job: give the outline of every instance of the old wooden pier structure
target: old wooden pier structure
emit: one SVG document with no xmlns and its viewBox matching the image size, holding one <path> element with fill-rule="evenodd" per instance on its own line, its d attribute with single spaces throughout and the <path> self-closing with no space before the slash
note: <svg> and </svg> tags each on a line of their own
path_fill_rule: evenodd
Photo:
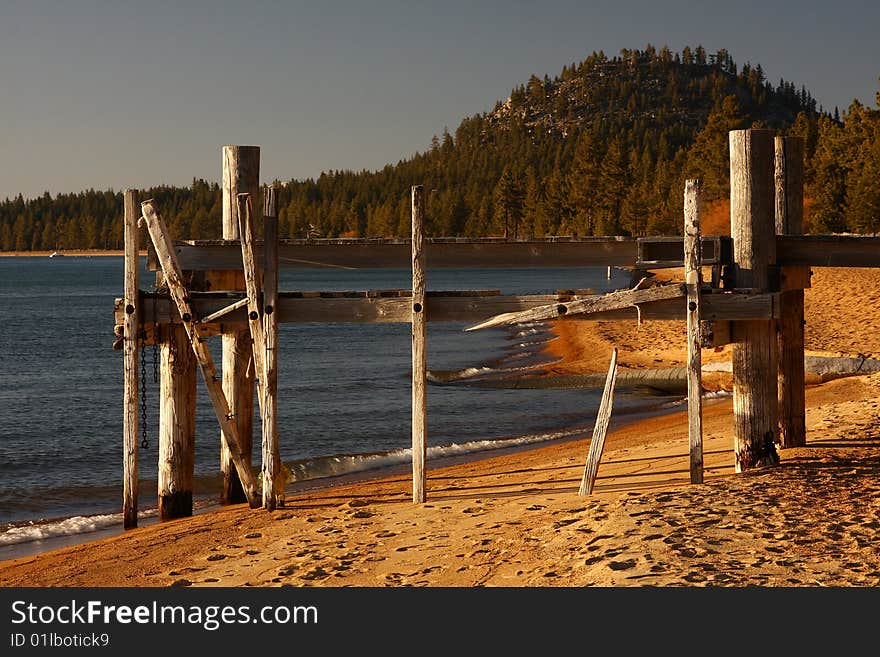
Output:
<svg viewBox="0 0 880 657">
<path fill-rule="evenodd" d="M 803 234 L 802 141 L 763 129 L 730 132 L 731 236 L 700 235 L 700 180 L 686 181 L 682 237 L 553 237 L 529 240 L 426 238 L 423 231 L 425 198 L 422 186 L 413 186 L 411 239 L 278 239 L 273 187 L 259 186 L 260 148 L 254 145 L 222 147 L 223 240 L 171 242 L 156 201 L 139 198 L 137 190 L 125 191 L 125 297 L 116 300 L 115 322 L 124 361 L 123 486 L 124 527 L 136 527 L 138 522 L 139 358 L 147 345 L 160 345 L 158 495 L 160 520 L 192 514 L 196 381 L 200 371 L 219 424 L 223 503 L 244 502 L 271 510 L 283 503 L 284 486 L 277 431 L 278 324 L 286 322 L 402 322 L 412 326 L 412 462 L 414 503 L 426 502 L 426 359 L 427 321 L 467 321 L 473 329 L 533 319 L 587 319 L 687 320 L 690 482 L 703 482 L 700 349 L 732 343 L 735 468 L 737 472 L 778 462 L 777 448 L 805 445 L 804 372 L 804 292 L 813 266 L 880 267 L 880 238 Z M 499 291 L 428 291 L 426 281 L 430 267 L 617 266 L 643 270 L 684 266 L 685 283 L 636 287 L 601 296 L 568 291 L 538 295 L 504 295 Z M 412 289 L 344 292 L 278 291 L 280 267 L 412 267 Z M 147 229 L 148 268 L 157 272 L 156 292 L 139 289 L 139 226 Z M 252 465 L 254 397 L 261 415 L 261 463 L 258 477 Z M 601 441 L 592 447 L 580 494 L 591 492 Z M 205 338 L 222 335 L 219 372 Z M 263 221 L 263 239 L 255 239 L 257 220 Z M 712 272 L 711 280 L 703 282 L 704 267 Z"/>
</svg>

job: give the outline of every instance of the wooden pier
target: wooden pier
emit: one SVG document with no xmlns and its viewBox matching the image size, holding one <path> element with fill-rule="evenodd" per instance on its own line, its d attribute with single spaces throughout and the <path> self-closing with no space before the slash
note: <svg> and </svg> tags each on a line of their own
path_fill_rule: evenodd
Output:
<svg viewBox="0 0 880 657">
<path fill-rule="evenodd" d="M 412 187 L 412 239 L 330 239 L 278 240 L 273 189 L 259 187 L 259 147 L 223 146 L 223 240 L 171 242 L 156 202 L 128 189 L 125 195 L 125 296 L 116 300 L 115 323 L 124 357 L 123 508 L 125 528 L 137 526 L 139 353 L 147 345 L 160 345 L 159 519 L 191 515 L 194 456 L 194 416 L 197 368 L 201 373 L 218 420 L 223 484 L 219 497 L 223 503 L 244 502 L 271 510 L 285 503 L 277 427 L 278 324 L 289 322 L 398 322 L 412 325 L 412 408 L 413 502 L 427 501 L 425 456 L 430 437 L 426 411 L 427 321 L 465 321 L 476 329 L 535 318 L 577 320 L 623 319 L 687 320 L 691 482 L 702 483 L 701 390 L 700 349 L 733 343 L 735 462 L 737 472 L 778 462 L 777 448 L 801 445 L 805 439 L 803 381 L 803 289 L 809 286 L 809 266 L 880 266 L 880 237 L 802 236 L 802 143 L 764 130 L 731 131 L 731 237 L 700 235 L 698 181 L 686 181 L 684 237 L 554 237 L 528 240 L 424 238 L 424 189 Z M 684 284 L 649 285 L 598 296 L 562 290 L 555 294 L 507 295 L 498 290 L 427 291 L 427 280 L 432 267 L 558 267 L 562 266 L 656 268 L 686 267 Z M 411 267 L 411 290 L 278 291 L 279 268 L 346 268 Z M 148 269 L 157 272 L 156 292 L 139 289 L 138 223 L 148 230 Z M 262 419 L 261 466 L 257 477 L 252 462 L 254 396 Z M 205 338 L 223 335 L 220 374 Z M 712 282 L 700 280 L 703 266 L 712 266 Z"/>
</svg>

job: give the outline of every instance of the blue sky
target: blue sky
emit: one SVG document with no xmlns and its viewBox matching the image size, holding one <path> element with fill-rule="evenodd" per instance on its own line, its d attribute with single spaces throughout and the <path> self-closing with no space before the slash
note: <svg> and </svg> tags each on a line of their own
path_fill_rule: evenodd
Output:
<svg viewBox="0 0 880 657">
<path fill-rule="evenodd" d="M 532 74 L 552 76 L 597 50 L 613 56 L 623 48 L 704 46 L 710 53 L 726 47 L 738 65 L 760 63 L 770 81 L 787 80 L 806 87 L 824 108 L 845 110 L 854 98 L 872 107 L 880 73 L 880 1 L 862 0 L 713 3 L 681 2 L 677 0 L 575 2 L 568 0 L 533 2 L 385 1 L 367 2 L 198 1 L 0 0 L 0 198 L 74 192 L 89 188 L 118 190 L 164 184 L 188 185 L 193 178 L 219 180 L 222 144 L 261 145 L 263 181 L 300 179 L 337 169 L 377 169 L 428 148 L 431 137 L 447 127 L 453 132 L 463 118 L 489 110 Z"/>
</svg>

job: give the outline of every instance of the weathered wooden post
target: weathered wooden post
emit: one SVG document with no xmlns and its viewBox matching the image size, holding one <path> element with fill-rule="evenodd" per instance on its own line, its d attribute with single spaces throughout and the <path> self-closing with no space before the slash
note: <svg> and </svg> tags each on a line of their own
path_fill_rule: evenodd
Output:
<svg viewBox="0 0 880 657">
<path fill-rule="evenodd" d="M 138 372 L 140 299 L 139 290 L 139 239 L 138 222 L 141 214 L 137 190 L 126 190 L 124 194 L 124 305 L 125 314 L 123 325 L 124 388 L 123 411 L 123 525 L 125 529 L 137 527 L 139 473 L 138 468 L 138 409 L 140 396 Z"/>
<path fill-rule="evenodd" d="M 805 409 L 804 326 L 804 289 L 784 289 L 780 296 L 780 319 L 778 325 L 779 361 L 778 394 L 779 414 L 779 438 L 782 449 L 806 445 Z M 803 156 L 804 144 L 802 138 L 777 136 L 775 140 L 775 216 L 776 234 L 799 235 L 803 233 Z M 784 288 L 787 282 L 809 283 L 809 267 L 784 267 L 780 273 Z"/>
<path fill-rule="evenodd" d="M 277 427 L 277 360 L 278 314 L 275 310 L 277 303 L 278 277 L 278 242 L 276 200 L 275 187 L 269 186 L 265 192 L 263 213 L 264 217 L 263 313 L 264 342 L 266 351 L 265 364 L 266 369 L 261 386 L 264 395 L 262 429 L 262 441 L 263 507 L 270 511 L 283 504 L 283 484 Z"/>
<path fill-rule="evenodd" d="M 424 218 L 424 189 L 422 185 L 412 186 L 412 226 L 411 243 L 412 265 L 412 308 L 411 323 L 412 345 L 412 448 L 413 470 L 413 503 L 422 503 L 426 501 L 426 423 L 427 407 L 426 391 L 427 375 L 427 351 L 426 347 L 427 327 L 425 304 L 426 280 L 423 228 Z"/>
<path fill-rule="evenodd" d="M 223 389 L 236 423 L 244 457 L 250 464 L 253 445 L 254 390 L 254 374 L 249 365 L 252 359 L 252 346 L 249 331 L 246 327 L 223 334 L 221 368 Z M 238 240 L 238 193 L 250 193 L 252 199 L 260 198 L 260 146 L 235 146 L 227 145 L 222 147 L 222 237 L 226 240 Z M 245 502 L 246 498 L 229 453 L 221 439 L 221 469 L 223 476 L 221 503 L 228 504 Z M 212 272 L 211 285 L 212 289 L 245 290 L 244 278 L 242 270 L 232 270 L 224 272 Z"/>
<path fill-rule="evenodd" d="M 775 263 L 774 180 L 774 132 L 770 130 L 732 130 L 729 135 L 731 200 L 730 205 L 736 286 L 766 293 L 769 288 L 770 266 Z M 777 342 L 774 320 L 749 320 L 736 322 L 737 339 L 732 350 L 735 456 L 735 470 L 739 472 L 765 465 L 777 464 L 779 459 L 776 449 L 778 408 L 777 393 Z"/>
<path fill-rule="evenodd" d="M 193 488 L 195 448 L 196 373 L 195 360 L 186 331 L 181 324 L 166 324 L 162 330 L 160 369 L 159 434 L 158 441 L 158 503 L 160 520 L 191 516 L 193 509 Z"/>
<path fill-rule="evenodd" d="M 700 208 L 701 189 L 699 180 L 686 180 L 684 196 L 684 252 L 685 280 L 687 288 L 687 314 L 686 318 L 688 362 L 687 371 L 688 399 L 688 425 L 690 460 L 690 483 L 703 483 L 702 405 L 701 350 L 702 346 L 701 329 L 701 298 L 702 274 Z"/>
</svg>

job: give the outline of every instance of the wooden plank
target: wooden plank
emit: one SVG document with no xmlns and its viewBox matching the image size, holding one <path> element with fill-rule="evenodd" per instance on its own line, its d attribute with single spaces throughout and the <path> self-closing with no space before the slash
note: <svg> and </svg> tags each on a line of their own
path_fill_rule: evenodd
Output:
<svg viewBox="0 0 880 657">
<path fill-rule="evenodd" d="M 213 322 L 217 322 L 220 318 L 225 316 L 232 312 L 248 305 L 249 298 L 245 297 L 216 311 L 201 319 L 197 320 L 199 324 L 208 324 Z"/>
<path fill-rule="evenodd" d="M 124 294 L 121 318 L 116 321 L 123 326 L 123 361 L 124 365 L 123 422 L 123 524 L 124 530 L 137 527 L 139 473 L 138 468 L 138 452 L 139 448 L 138 425 L 140 395 L 138 370 L 140 318 L 139 267 L 139 241 L 138 220 L 140 216 L 137 190 L 125 190 L 124 197 Z"/>
<path fill-rule="evenodd" d="M 781 315 L 777 327 L 779 358 L 778 386 L 779 426 L 779 441 L 781 449 L 806 445 L 805 406 L 804 317 L 804 291 L 796 287 L 809 287 L 809 267 L 792 266 L 782 268 L 781 275 L 783 292 L 779 295 Z M 776 136 L 775 141 L 775 221 L 777 234 L 799 234 L 803 232 L 803 175 L 804 143 L 802 138 Z M 806 285 L 797 285 L 806 281 Z"/>
<path fill-rule="evenodd" d="M 642 290 L 635 289 L 625 290 L 573 301 L 557 303 L 520 312 L 498 315 L 464 330 L 470 331 L 502 325 L 568 317 L 580 314 L 589 314 L 635 306 L 639 304 L 684 297 L 687 293 L 682 285 L 675 284 Z"/>
<path fill-rule="evenodd" d="M 685 185 L 684 206 L 684 247 L 685 281 L 687 288 L 687 349 L 688 425 L 690 464 L 690 481 L 694 484 L 703 483 L 702 401 L 701 322 L 701 298 L 702 280 L 700 204 L 701 200 L 700 180 L 687 180 Z"/>
<path fill-rule="evenodd" d="M 412 305 L 410 296 L 387 298 L 306 298 L 279 293 L 277 308 L 279 323 L 407 323 L 411 321 Z M 561 299 L 556 295 L 518 295 L 489 297 L 433 296 L 428 294 L 427 322 L 481 322 L 494 315 L 517 312 L 558 303 Z M 779 316 L 778 294 L 752 294 L 727 291 L 702 295 L 703 320 L 717 322 L 754 319 L 771 319 Z M 677 298 L 640 304 L 641 320 L 686 320 L 686 304 Z M 145 314 L 161 323 L 181 322 L 171 300 L 144 294 L 141 304 Z M 208 293 L 191 292 L 191 306 L 195 316 L 208 315 L 228 305 L 228 297 L 213 297 Z M 199 324 L 202 335 L 216 335 L 220 329 L 247 328 L 247 314 L 243 308 L 227 314 L 222 323 Z M 633 306 L 618 309 L 569 317 L 565 321 L 636 320 L 639 315 Z M 115 307 L 116 322 L 121 322 L 123 311 L 120 302 Z M 151 323 L 142 325 L 149 330 Z"/>
<path fill-rule="evenodd" d="M 432 268 L 482 267 L 491 268 L 610 266 L 630 266 L 637 261 L 637 240 L 629 237 L 550 237 L 520 241 L 506 241 L 502 238 L 425 238 L 426 266 Z M 283 268 L 401 268 L 410 266 L 411 246 L 409 239 L 382 239 L 335 238 L 337 239 L 283 240 L 279 242 L 279 266 Z M 199 240 L 175 243 L 175 250 L 182 268 L 192 271 L 237 268 L 239 258 L 237 241 Z M 258 240 L 255 246 L 255 257 L 262 258 L 262 243 Z"/>
<path fill-rule="evenodd" d="M 832 267 L 880 267 L 880 236 L 820 235 L 787 235 L 776 235 L 777 264 L 781 266 Z"/>
<path fill-rule="evenodd" d="M 736 130 L 729 133 L 731 185 L 731 234 L 733 238 L 736 286 L 764 291 L 768 288 L 770 266 L 775 263 L 775 240 L 774 132 L 769 130 Z M 775 322 L 766 320 L 741 321 L 736 325 L 737 339 L 732 348 L 735 463 L 735 471 L 740 472 L 761 466 L 779 463 L 776 447 L 778 433 L 777 370 Z"/>
<path fill-rule="evenodd" d="M 256 495 L 256 486 L 249 462 L 245 458 L 231 411 L 220 384 L 207 344 L 203 339 L 198 325 L 192 321 L 193 315 L 189 300 L 189 293 L 183 283 L 181 271 L 177 262 L 163 221 L 156 212 L 152 199 L 140 203 L 146 226 L 157 253 L 162 269 L 163 275 L 183 323 L 200 368 L 201 373 L 235 468 L 244 490 L 248 502 L 253 509 L 260 505 Z"/>
<path fill-rule="evenodd" d="M 270 185 L 265 192 L 263 216 L 264 214 L 265 258 L 263 265 L 263 320 L 265 359 L 265 372 L 262 382 L 262 391 L 264 396 L 262 426 L 262 463 L 263 507 L 270 511 L 284 504 L 284 481 L 282 476 L 277 423 L 278 418 L 277 373 L 278 314 L 275 310 L 277 304 L 278 270 L 276 189 Z"/>
<path fill-rule="evenodd" d="M 164 327 L 160 361 L 159 427 L 158 446 L 158 508 L 160 521 L 191 516 L 193 512 L 193 489 L 195 454 L 196 372 L 195 359 L 184 327 L 176 324 Z"/>
<path fill-rule="evenodd" d="M 260 198 L 260 148 L 255 146 L 224 145 L 221 149 L 222 180 L 221 187 L 222 209 L 222 237 L 235 248 L 229 251 L 235 258 L 213 269 L 225 269 L 231 271 L 211 272 L 209 283 L 216 289 L 244 289 L 238 221 L 238 193 L 249 193 L 254 198 Z M 221 365 L 222 387 L 234 417 L 243 454 L 247 462 L 251 463 L 253 447 L 254 387 L 254 374 L 250 364 L 253 358 L 252 340 L 246 326 L 223 332 Z M 220 464 L 223 480 L 220 497 L 221 504 L 241 503 L 247 499 L 221 435 L 220 448 Z M 198 269 L 182 263 L 181 268 L 189 271 Z"/>
<path fill-rule="evenodd" d="M 261 409 L 261 417 L 264 398 L 262 391 L 262 383 L 265 379 L 266 372 L 265 351 L 265 344 L 261 305 L 262 289 L 261 281 L 262 273 L 255 259 L 253 248 L 254 232 L 252 217 L 252 201 L 250 195 L 246 193 L 238 194 L 238 215 L 241 250 L 247 298 L 248 326 L 252 343 L 252 351 L 258 383 L 258 392 L 257 396 Z"/>
<path fill-rule="evenodd" d="M 413 503 L 426 503 L 426 473 L 425 469 L 426 453 L 427 409 L 427 351 L 426 340 L 427 336 L 426 287 L 426 256 L 423 233 L 424 213 L 424 188 L 420 185 L 412 186 L 412 228 L 411 251 L 412 276 L 411 319 L 412 349 L 412 448 L 413 470 Z"/>
<path fill-rule="evenodd" d="M 613 394 L 617 371 L 617 359 L 618 349 L 614 346 L 611 359 L 592 437 L 578 494 L 583 497 L 592 493 L 597 475 L 599 463 L 602 455 L 606 435 L 612 412 Z"/>
</svg>

